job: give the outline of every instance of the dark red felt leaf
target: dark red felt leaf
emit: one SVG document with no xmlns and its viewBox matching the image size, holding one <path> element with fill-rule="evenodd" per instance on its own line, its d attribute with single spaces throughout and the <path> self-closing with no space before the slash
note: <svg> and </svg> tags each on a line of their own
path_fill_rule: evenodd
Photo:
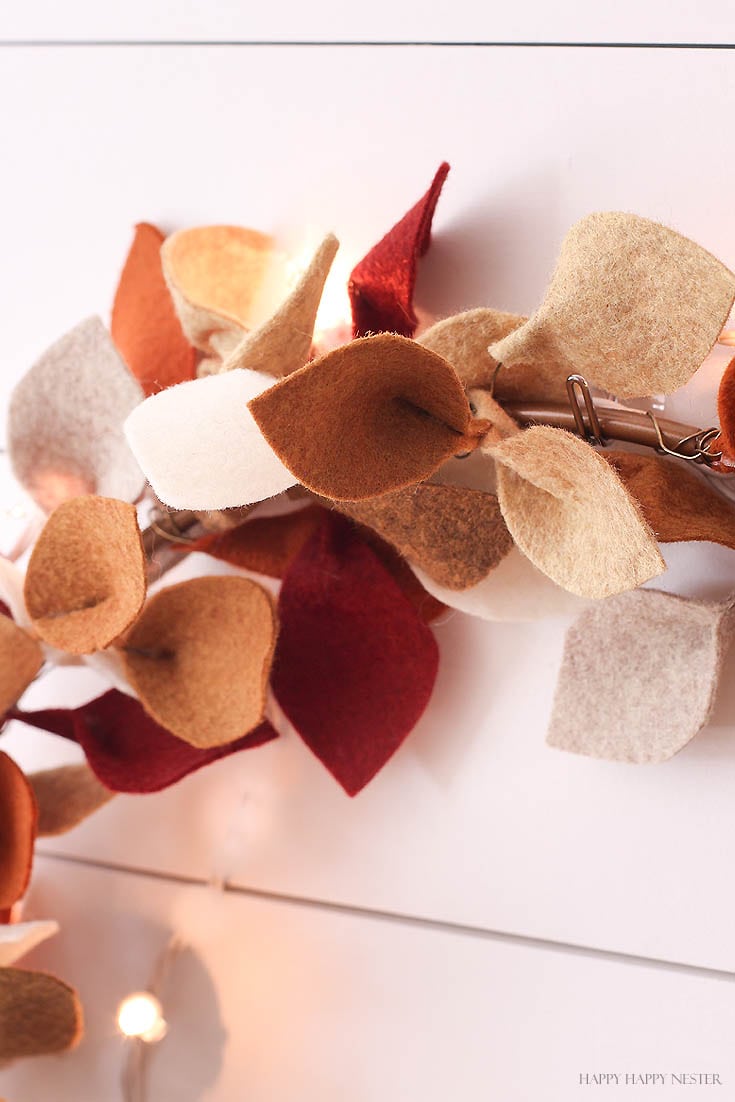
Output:
<svg viewBox="0 0 735 1102">
<path fill-rule="evenodd" d="M 445 161 L 439 168 L 429 189 L 419 202 L 379 241 L 352 271 L 348 287 L 352 310 L 354 335 L 359 338 L 370 333 L 393 332 L 410 337 L 414 335 L 418 322 L 413 307 L 413 301 L 418 258 L 425 254 L 430 244 L 431 226 L 435 208 L 450 166 Z"/>
<path fill-rule="evenodd" d="M 116 792 L 151 793 L 170 786 L 189 774 L 214 761 L 238 751 L 257 747 L 277 737 L 277 731 L 266 721 L 237 741 L 205 749 L 199 749 L 179 739 L 155 722 L 145 711 L 139 701 L 114 688 L 99 697 L 75 709 L 52 709 L 29 712 L 12 710 L 9 717 L 76 742 L 82 747 L 91 768 L 102 784 Z"/>
<path fill-rule="evenodd" d="M 359 792 L 393 755 L 420 718 L 431 696 L 438 669 L 438 648 L 434 636 L 383 565 L 349 521 L 335 513 L 327 513 L 320 529 L 305 545 L 284 578 L 279 600 L 280 631 L 271 677 L 272 687 L 281 708 L 309 747 L 351 796 Z"/>
</svg>

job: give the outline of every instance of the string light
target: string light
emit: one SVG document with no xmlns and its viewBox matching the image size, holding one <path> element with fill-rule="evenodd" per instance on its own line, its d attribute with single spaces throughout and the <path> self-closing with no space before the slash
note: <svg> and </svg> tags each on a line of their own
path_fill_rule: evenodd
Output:
<svg viewBox="0 0 735 1102">
<path fill-rule="evenodd" d="M 167 1031 L 167 1024 L 163 1016 L 163 1010 L 159 999 L 150 992 L 144 991 L 131 994 L 122 1001 L 117 1011 L 117 1024 L 120 1031 L 125 1037 L 137 1039 L 150 1044 L 156 1043 L 164 1038 Z"/>
</svg>

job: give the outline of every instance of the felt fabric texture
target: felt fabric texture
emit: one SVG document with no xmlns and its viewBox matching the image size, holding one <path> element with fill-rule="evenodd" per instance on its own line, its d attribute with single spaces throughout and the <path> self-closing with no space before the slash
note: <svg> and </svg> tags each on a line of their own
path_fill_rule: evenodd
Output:
<svg viewBox="0 0 735 1102">
<path fill-rule="evenodd" d="M 132 501 L 141 494 L 145 481 L 125 442 L 122 428 L 125 418 L 143 399 L 142 389 L 126 367 L 99 318 L 90 318 L 78 325 L 47 350 L 12 391 L 8 416 L 8 449 L 15 476 L 42 509 L 50 513 L 59 503 L 81 494 L 96 493 Z"/>
<path fill-rule="evenodd" d="M 226 744 L 199 749 L 176 737 L 149 716 L 140 702 L 112 688 L 101 696 L 75 709 L 53 709 L 29 712 L 14 711 L 11 718 L 76 742 L 80 745 L 96 778 L 110 791 L 141 794 L 156 792 L 166 788 L 206 765 L 237 752 L 258 747 L 278 737 L 277 733 L 266 720 L 250 732 Z"/>
<path fill-rule="evenodd" d="M 487 389 L 472 388 L 468 392 L 468 398 L 474 413 L 475 417 L 486 421 L 489 426 L 480 444 L 481 449 L 487 453 L 491 453 L 492 446 L 499 441 L 522 431 L 519 426 L 513 419 L 491 395 Z"/>
<path fill-rule="evenodd" d="M 600 599 L 636 587 L 666 570 L 653 535 L 633 499 L 610 466 L 591 446 L 567 431 L 537 425 L 502 441 L 491 450 L 497 464 L 498 499 L 505 520 L 518 547 L 535 565 L 559 585 L 578 596 Z"/>
<path fill-rule="evenodd" d="M 663 226 L 631 214 L 608 212 L 591 214 L 573 226 L 563 242 L 558 262 L 541 306 L 528 322 L 489 348 L 508 373 L 517 363 L 536 367 L 540 376 L 550 380 L 579 372 L 595 384 L 624 399 L 674 391 L 683 386 L 702 363 L 716 341 L 735 298 L 735 276 L 714 257 L 692 241 Z"/>
<path fill-rule="evenodd" d="M 62 766 L 29 774 L 28 780 L 33 790 L 38 809 L 38 819 L 37 830 L 38 836 L 56 836 L 68 832 L 112 799 L 113 793 L 100 782 L 86 763 Z"/>
<path fill-rule="evenodd" d="M 148 713 L 161 725 L 196 748 L 206 748 L 229 743 L 258 726 L 264 715 L 266 692 L 277 632 L 276 614 L 267 591 L 248 578 L 220 577 L 201 577 L 162 589 L 151 598 L 128 634 L 123 653 L 127 676 Z"/>
<path fill-rule="evenodd" d="M 0 969 L 12 965 L 42 942 L 55 934 L 59 931 L 58 923 L 51 920 L 36 920 L 36 921 L 0 924 Z"/>
<path fill-rule="evenodd" d="M 46 643 L 72 654 L 86 654 L 106 647 L 130 625 L 142 607 L 146 591 L 146 562 L 135 508 L 127 503 L 104 497 L 86 496 L 73 499 L 58 507 L 50 517 L 33 550 L 25 578 L 25 602 L 35 631 Z"/>
<path fill-rule="evenodd" d="M 4 614 L 0 619 L 0 714 L 4 714 L 20 697 L 36 676 L 44 661 L 43 653 L 39 643 Z"/>
<path fill-rule="evenodd" d="M 230 353 L 242 338 L 243 331 L 250 328 L 254 303 L 267 274 L 274 245 L 272 238 L 253 230 L 237 226 L 219 225 L 181 230 L 166 238 L 161 250 L 163 272 L 184 332 L 190 343 L 209 356 L 219 359 Z"/>
<path fill-rule="evenodd" d="M 134 376 L 138 379 L 146 396 L 169 386 L 194 378 L 196 367 L 196 351 L 185 338 L 163 275 L 161 250 L 165 235 L 150 223 L 138 223 L 135 228 L 135 235 L 120 278 L 113 305 L 111 320 L 111 334 L 114 342 Z"/>
<path fill-rule="evenodd" d="M 83 1031 L 83 1013 L 76 991 L 55 977 L 41 972 L 34 972 L 7 967 L 0 969 L 0 1064 L 20 1058 L 62 1052 L 74 1047 L 81 1038 Z"/>
<path fill-rule="evenodd" d="M 247 404 L 274 384 L 272 377 L 246 370 L 233 370 L 175 386 L 149 398 L 138 407 L 125 423 L 125 434 L 131 449 L 160 500 L 174 509 L 216 510 L 249 504 L 277 495 L 295 483 L 295 478 L 265 440 Z"/>
<path fill-rule="evenodd" d="M 308 266 L 287 298 L 268 321 L 244 337 L 224 364 L 223 371 L 240 368 L 258 371 L 276 377 L 284 377 L 304 366 L 310 354 L 316 317 L 327 277 L 340 243 L 330 234 L 324 238 Z"/>
<path fill-rule="evenodd" d="M 25 775 L 10 756 L 0 751 L 0 908 L 10 907 L 25 894 L 30 877 L 36 833 L 37 809 L 32 789 Z"/>
<path fill-rule="evenodd" d="M 717 403 L 718 417 L 720 425 L 720 435 L 718 439 L 718 445 L 732 461 L 735 457 L 735 358 L 733 358 L 727 366 L 722 376 L 718 390 Z"/>
<path fill-rule="evenodd" d="M 585 610 L 567 634 L 547 740 L 550 746 L 608 760 L 640 763 L 665 761 L 684 748 L 707 722 L 713 706 L 723 660 L 733 629 L 732 605 L 693 601 L 651 589 L 622 594 Z"/>
<path fill-rule="evenodd" d="M 385 334 L 352 342 L 325 355 L 268 389 L 248 405 L 266 440 L 293 475 L 305 486 L 324 497 L 341 500 L 359 500 L 410 485 L 431 475 L 448 456 L 473 449 L 488 426 L 473 419 L 461 383 L 450 365 L 438 355 L 403 337 Z"/>
<path fill-rule="evenodd" d="M 271 682 L 276 699 L 295 729 L 350 796 L 359 792 L 392 756 L 421 717 L 431 695 L 438 669 L 438 650 L 435 638 L 372 551 L 364 544 L 350 522 L 334 513 L 326 515 L 322 529 L 308 541 L 284 578 L 279 600 L 281 629 Z"/>
<path fill-rule="evenodd" d="M 361 502 L 338 506 L 350 516 L 375 530 L 405 556 L 411 564 L 419 566 L 435 580 L 453 590 L 460 590 L 476 584 L 496 566 L 512 547 L 513 541 L 501 514 L 497 496 L 458 486 L 423 483 Z"/>
<path fill-rule="evenodd" d="M 358 337 L 373 333 L 388 331 L 411 337 L 419 323 L 413 308 L 413 301 L 418 259 L 426 253 L 430 244 L 433 215 L 450 166 L 445 162 L 440 165 L 427 192 L 409 211 L 353 269 L 348 286 L 353 318 L 353 334 Z"/>
<path fill-rule="evenodd" d="M 643 455 L 607 450 L 600 453 L 611 465 L 637 503 L 659 542 L 702 541 L 717 543 L 735 549 L 735 505 L 715 491 L 704 478 L 693 471 L 685 464 L 656 455 Z"/>
</svg>

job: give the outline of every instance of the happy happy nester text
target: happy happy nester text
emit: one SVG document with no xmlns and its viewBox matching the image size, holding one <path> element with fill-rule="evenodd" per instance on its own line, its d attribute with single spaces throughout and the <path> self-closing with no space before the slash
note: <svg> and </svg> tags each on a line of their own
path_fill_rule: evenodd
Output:
<svg viewBox="0 0 735 1102">
<path fill-rule="evenodd" d="M 668 1085 L 695 1086 L 723 1086 L 722 1081 L 718 1073 L 630 1073 L 579 1073 L 579 1085 L 592 1086 L 661 1086 Z"/>
</svg>

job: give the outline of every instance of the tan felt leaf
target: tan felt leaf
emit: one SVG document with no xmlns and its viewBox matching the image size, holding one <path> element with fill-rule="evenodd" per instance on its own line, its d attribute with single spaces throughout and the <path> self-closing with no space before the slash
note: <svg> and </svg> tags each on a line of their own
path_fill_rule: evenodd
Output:
<svg viewBox="0 0 735 1102">
<path fill-rule="evenodd" d="M 24 895 L 29 881 L 33 857 L 33 850 L 36 833 L 37 811 L 33 792 L 23 772 L 7 754 L 0 752 L 0 909 L 8 908 Z"/>
<path fill-rule="evenodd" d="M 83 1031 L 83 1012 L 76 992 L 54 976 L 12 968 L 0 968 L 0 1063 L 20 1058 L 62 1052 L 74 1047 L 81 1038 Z"/>
<path fill-rule="evenodd" d="M 41 668 L 44 660 L 42 649 L 36 640 L 6 616 L 0 617 L 0 714 L 4 714 L 11 706 L 15 704 Z"/>
<path fill-rule="evenodd" d="M 476 417 L 488 421 L 490 426 L 480 445 L 483 451 L 490 453 L 493 445 L 502 439 L 522 431 L 519 426 L 513 419 L 491 395 L 489 391 L 484 389 L 469 389 L 468 397 Z"/>
<path fill-rule="evenodd" d="M 233 742 L 254 728 L 263 718 L 268 680 L 277 632 L 277 617 L 268 592 L 251 580 L 235 577 L 201 577 L 163 589 L 150 599 L 127 637 L 123 654 L 128 679 L 149 714 L 170 732 L 194 746 L 204 748 Z"/>
<path fill-rule="evenodd" d="M 665 567 L 654 538 L 632 498 L 607 462 L 589 444 L 563 430 L 539 425 L 502 441 L 491 450 L 497 465 L 498 497 L 505 521 L 518 547 L 534 564 L 560 586 L 580 596 L 598 599 L 632 589 L 664 571 Z"/>
<path fill-rule="evenodd" d="M 86 763 L 62 766 L 29 774 L 28 779 L 34 792 L 38 808 L 38 836 L 53 836 L 62 834 L 72 829 L 113 798 L 114 793 L 99 782 Z"/>
<path fill-rule="evenodd" d="M 453 590 L 461 590 L 476 584 L 492 570 L 511 549 L 513 542 L 501 514 L 497 498 L 491 494 L 458 486 L 421 484 L 360 502 L 337 505 L 341 511 L 373 529 L 394 546 L 413 564 L 420 567 L 439 583 Z"/>
<path fill-rule="evenodd" d="M 608 760 L 641 763 L 665 761 L 680 751 L 705 726 L 712 710 L 724 656 L 732 634 L 732 611 L 725 605 L 693 601 L 654 590 L 641 590 L 620 595 L 586 609 L 568 632 L 547 741 L 553 747 Z"/>
<path fill-rule="evenodd" d="M 527 323 L 490 347 L 509 375 L 516 364 L 532 365 L 550 383 L 577 371 L 595 384 L 623 398 L 673 392 L 685 384 L 702 363 L 716 341 L 735 298 L 735 276 L 714 257 L 692 241 L 663 226 L 631 214 L 614 212 L 591 214 L 573 226 L 563 242 L 557 266 L 540 307 Z"/>
<path fill-rule="evenodd" d="M 146 590 L 146 564 L 135 508 L 123 502 L 108 498 L 85 496 L 66 502 L 51 515 L 33 550 L 25 579 L 25 600 L 34 629 L 46 643 L 73 654 L 86 654 L 106 647 L 130 625 L 142 607 Z"/>
<path fill-rule="evenodd" d="M 341 500 L 359 500 L 410 485 L 429 477 L 447 457 L 474 448 L 486 426 L 472 418 L 466 396 L 457 375 L 445 360 L 409 339 L 390 333 L 353 341 L 329 353 L 286 378 L 250 402 L 248 406 L 267 441 L 288 469 L 308 488 L 325 497 Z"/>
</svg>

